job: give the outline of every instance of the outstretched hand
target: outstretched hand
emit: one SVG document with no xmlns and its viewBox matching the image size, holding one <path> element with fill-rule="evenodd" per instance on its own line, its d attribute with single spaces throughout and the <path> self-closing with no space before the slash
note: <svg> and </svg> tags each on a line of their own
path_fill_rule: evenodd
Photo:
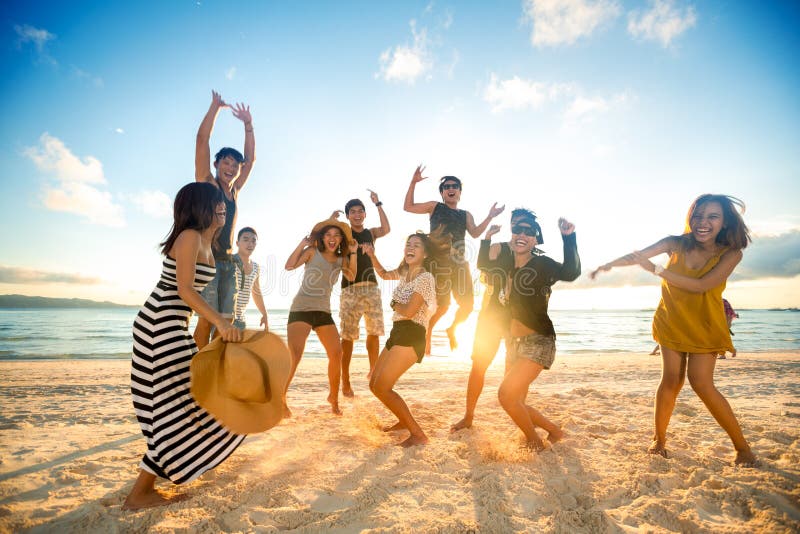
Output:
<svg viewBox="0 0 800 534">
<path fill-rule="evenodd" d="M 423 178 L 422 173 L 424 172 L 425 168 L 421 163 L 416 169 L 412 178 L 412 183 L 417 183 L 428 178 L 427 176 Z"/>
<path fill-rule="evenodd" d="M 575 232 L 575 225 L 563 217 L 559 219 L 558 223 L 561 234 L 565 236 L 570 235 Z"/>
<path fill-rule="evenodd" d="M 504 210 L 505 209 L 505 205 L 503 205 L 499 207 L 497 207 L 497 203 L 495 202 L 490 209 L 489 216 L 490 218 L 494 218 L 501 214 Z"/>
<path fill-rule="evenodd" d="M 220 94 L 212 89 L 212 106 L 219 108 L 223 108 L 230 107 L 222 98 Z"/>
<path fill-rule="evenodd" d="M 485 235 L 485 239 L 489 240 L 491 237 L 499 232 L 501 228 L 501 225 L 491 225 L 487 231 Z"/>
<path fill-rule="evenodd" d="M 600 266 L 589 274 L 590 279 L 595 280 L 597 276 L 600 272 L 605 272 L 610 271 L 611 267 L 607 264 L 605 264 Z"/>
<path fill-rule="evenodd" d="M 252 122 L 252 117 L 250 111 L 249 106 L 246 106 L 242 103 L 237 103 L 232 109 L 232 113 L 235 117 L 243 122 L 243 123 L 248 124 Z"/>
</svg>

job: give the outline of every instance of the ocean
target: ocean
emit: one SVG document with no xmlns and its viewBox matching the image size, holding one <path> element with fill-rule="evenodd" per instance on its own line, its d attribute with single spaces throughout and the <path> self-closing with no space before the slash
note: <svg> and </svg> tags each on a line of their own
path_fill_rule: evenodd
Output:
<svg viewBox="0 0 800 534">
<path fill-rule="evenodd" d="M 42 308 L 38 309 L 0 309 L 0 360 L 83 359 L 130 359 L 132 342 L 131 327 L 138 308 L 96 308 L 74 309 Z M 583 310 L 579 311 L 550 310 L 550 314 L 556 329 L 558 354 L 578 357 L 582 354 L 622 352 L 649 354 L 654 345 L 651 336 L 652 310 L 598 311 Z M 800 313 L 796 310 L 737 310 L 741 317 L 733 321 L 734 343 L 739 352 L 787 351 L 800 349 Z M 451 353 L 444 330 L 452 318 L 452 309 L 434 329 L 432 357 L 469 359 L 477 311 L 459 330 L 460 347 Z M 288 310 L 269 310 L 270 329 L 285 339 Z M 307 343 L 305 355 L 309 357 L 325 357 L 325 351 L 312 331 Z M 365 357 L 363 322 L 361 338 L 354 346 L 354 357 Z M 247 310 L 247 324 L 254 329 L 258 326 L 259 316 L 257 310 Z M 391 326 L 391 312 L 385 316 L 386 334 Z M 335 309 L 333 314 L 338 324 L 338 313 Z"/>
</svg>

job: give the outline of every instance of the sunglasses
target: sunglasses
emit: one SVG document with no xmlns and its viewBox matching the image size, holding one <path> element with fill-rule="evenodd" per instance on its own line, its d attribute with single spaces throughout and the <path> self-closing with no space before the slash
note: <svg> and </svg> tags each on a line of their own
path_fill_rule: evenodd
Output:
<svg viewBox="0 0 800 534">
<path fill-rule="evenodd" d="M 512 233 L 518 235 L 522 234 L 533 237 L 537 237 L 538 233 L 535 228 L 524 226 L 517 225 L 517 226 L 512 227 Z"/>
<path fill-rule="evenodd" d="M 456 190 L 460 190 L 461 189 L 460 185 L 456 184 L 445 184 L 441 186 L 443 191 L 452 189 Z"/>
</svg>

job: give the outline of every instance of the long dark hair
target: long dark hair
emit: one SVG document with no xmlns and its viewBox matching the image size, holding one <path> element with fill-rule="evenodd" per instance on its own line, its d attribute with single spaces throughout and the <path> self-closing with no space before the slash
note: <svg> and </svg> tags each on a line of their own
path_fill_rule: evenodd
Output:
<svg viewBox="0 0 800 534">
<path fill-rule="evenodd" d="M 175 197 L 173 209 L 173 225 L 164 242 L 160 243 L 162 254 L 166 256 L 171 249 L 180 233 L 188 229 L 203 231 L 211 226 L 215 215 L 215 210 L 219 204 L 224 202 L 223 192 L 215 185 L 208 182 L 192 182 L 182 187 Z"/>
<path fill-rule="evenodd" d="M 433 272 L 437 265 L 440 267 L 447 264 L 451 246 L 451 239 L 449 235 L 444 233 L 443 225 L 436 228 L 432 233 L 426 234 L 420 231 L 409 235 L 406 240 L 415 237 L 422 241 L 426 257 L 423 261 L 423 266 L 427 272 Z M 404 258 L 397 268 L 398 274 L 405 275 L 408 271 L 408 266 Z"/>
<path fill-rule="evenodd" d="M 735 249 L 745 249 L 751 240 L 750 234 L 741 214 L 745 212 L 745 205 L 740 199 L 728 195 L 714 194 L 703 194 L 696 198 L 688 210 L 685 226 L 685 232 L 682 237 L 684 246 L 689 250 L 694 248 L 697 244 L 691 231 L 690 222 L 694 214 L 701 208 L 711 202 L 719 203 L 723 212 L 723 226 L 715 240 L 717 244 Z"/>
</svg>

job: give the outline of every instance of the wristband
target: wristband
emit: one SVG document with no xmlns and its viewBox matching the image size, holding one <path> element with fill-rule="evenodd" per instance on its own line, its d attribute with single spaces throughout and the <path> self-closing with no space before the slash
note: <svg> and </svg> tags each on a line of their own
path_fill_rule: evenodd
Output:
<svg viewBox="0 0 800 534">
<path fill-rule="evenodd" d="M 655 265 L 654 268 L 653 274 L 660 277 L 665 270 L 663 266 L 661 265 Z"/>
<path fill-rule="evenodd" d="M 374 204 L 377 207 L 381 207 L 383 204 L 383 202 L 381 201 L 379 201 Z"/>
</svg>

